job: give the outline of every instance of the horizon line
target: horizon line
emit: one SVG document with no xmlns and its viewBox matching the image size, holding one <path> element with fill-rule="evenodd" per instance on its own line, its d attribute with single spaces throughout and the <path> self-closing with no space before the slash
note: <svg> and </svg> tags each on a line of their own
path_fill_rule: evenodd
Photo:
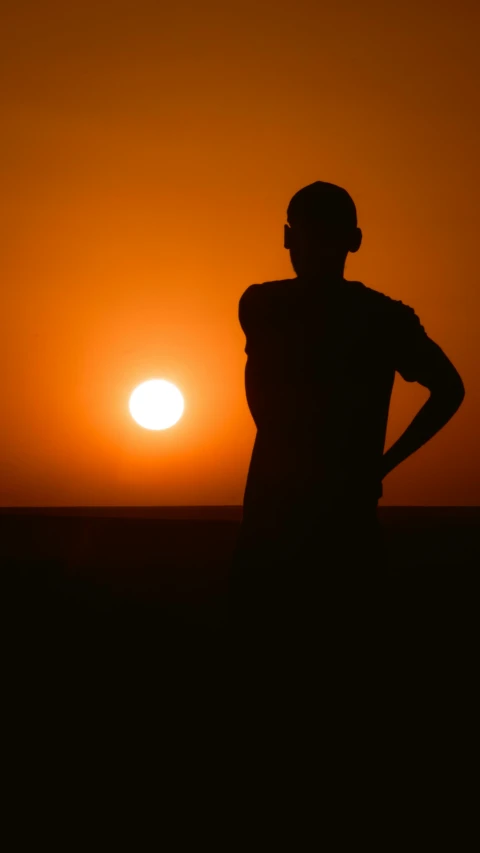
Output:
<svg viewBox="0 0 480 853">
<path fill-rule="evenodd" d="M 109 517 L 154 518 L 168 520 L 214 520 L 241 521 L 243 516 L 243 505 L 239 504 L 163 505 L 154 504 L 150 505 L 80 505 L 0 506 L 0 516 L 5 518 L 11 516 L 34 516 Z M 410 513 L 417 515 L 444 515 L 461 514 L 478 515 L 480 520 L 480 505 L 426 505 L 400 504 L 398 505 L 381 505 L 377 507 L 380 516 L 403 515 Z"/>
</svg>

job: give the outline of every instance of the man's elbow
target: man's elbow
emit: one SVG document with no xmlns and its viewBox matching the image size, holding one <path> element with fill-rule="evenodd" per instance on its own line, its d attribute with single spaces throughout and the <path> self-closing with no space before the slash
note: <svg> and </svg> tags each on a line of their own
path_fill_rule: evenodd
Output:
<svg viewBox="0 0 480 853">
<path fill-rule="evenodd" d="M 465 396 L 465 389 L 464 384 L 461 378 L 459 376 L 458 379 L 457 397 L 459 405 L 462 403 Z"/>
<path fill-rule="evenodd" d="M 464 384 L 458 373 L 440 385 L 430 389 L 431 397 L 454 411 L 458 409 L 463 401 L 465 396 L 465 389 Z"/>
</svg>

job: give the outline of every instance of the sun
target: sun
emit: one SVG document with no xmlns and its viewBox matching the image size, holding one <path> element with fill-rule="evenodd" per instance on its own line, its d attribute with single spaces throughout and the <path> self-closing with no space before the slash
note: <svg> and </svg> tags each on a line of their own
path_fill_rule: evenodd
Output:
<svg viewBox="0 0 480 853">
<path fill-rule="evenodd" d="M 142 427 L 152 430 L 161 430 L 169 428 L 178 422 L 184 412 L 184 399 L 178 388 L 171 382 L 161 379 L 153 379 L 144 382 L 135 388 L 130 397 L 129 404 L 129 410 L 134 420 Z"/>
</svg>

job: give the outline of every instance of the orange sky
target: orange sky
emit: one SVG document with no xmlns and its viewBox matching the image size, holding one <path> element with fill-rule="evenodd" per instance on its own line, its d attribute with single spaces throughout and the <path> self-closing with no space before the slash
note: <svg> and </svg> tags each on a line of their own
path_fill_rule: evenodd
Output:
<svg viewBox="0 0 480 853">
<path fill-rule="evenodd" d="M 480 504 L 479 285 L 478 281 L 479 183 L 479 15 L 477 2 L 352 0 L 323 9 L 318 0 L 230 0 L 176 1 L 168 11 L 158 0 L 9 1 L 2 8 L 1 50 L 1 315 L 0 506 L 241 504 L 255 431 L 244 393 L 245 340 L 237 318 L 238 298 L 250 283 L 295 276 L 282 241 L 286 207 L 295 190 L 318 179 L 345 185 L 355 201 L 365 243 L 348 261 L 345 274 L 414 307 L 426 329 L 450 357 L 464 380 L 467 395 L 461 408 L 444 430 L 385 479 L 383 504 Z M 130 417 L 127 400 L 136 385 L 154 376 L 175 382 L 185 396 L 185 416 L 173 429 L 158 432 L 141 429 Z M 386 447 L 394 441 L 429 395 L 425 389 L 396 377 Z"/>
</svg>

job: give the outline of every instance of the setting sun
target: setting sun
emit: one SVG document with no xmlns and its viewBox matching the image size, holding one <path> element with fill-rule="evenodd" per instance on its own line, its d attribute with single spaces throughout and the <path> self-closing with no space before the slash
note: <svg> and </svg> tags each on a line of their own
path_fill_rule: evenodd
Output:
<svg viewBox="0 0 480 853">
<path fill-rule="evenodd" d="M 136 388 L 130 396 L 129 409 L 134 420 L 142 427 L 153 430 L 164 430 L 176 424 L 184 412 L 184 399 L 177 387 L 170 382 L 159 379 L 153 379 L 143 383 Z"/>
</svg>

